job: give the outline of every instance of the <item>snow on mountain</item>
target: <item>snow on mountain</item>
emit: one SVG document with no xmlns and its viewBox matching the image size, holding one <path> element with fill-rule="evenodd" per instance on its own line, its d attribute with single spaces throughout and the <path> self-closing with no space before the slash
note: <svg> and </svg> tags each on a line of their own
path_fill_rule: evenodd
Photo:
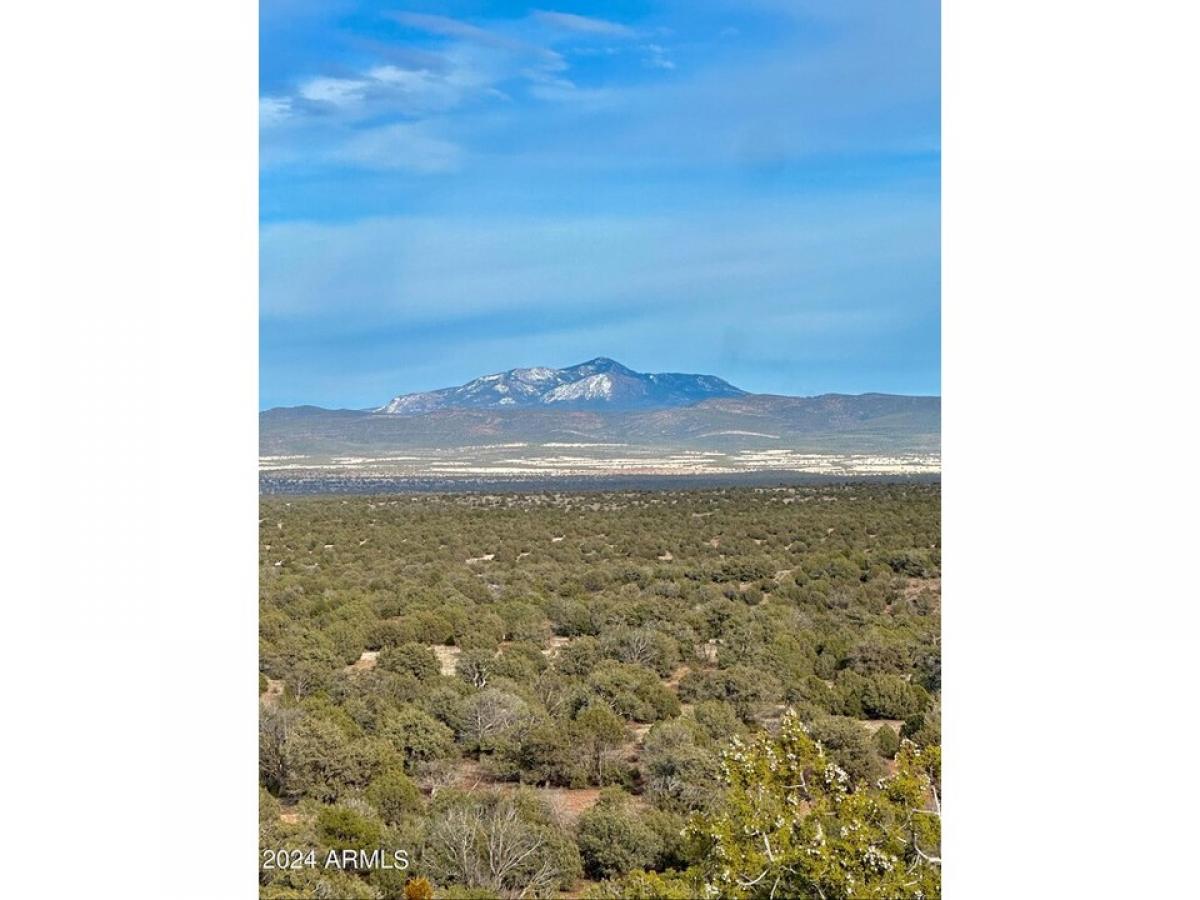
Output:
<svg viewBox="0 0 1200 900">
<path fill-rule="evenodd" d="M 559 370 L 546 367 L 533 367 L 535 368 L 518 369 L 512 370 L 511 374 L 517 379 L 527 383 L 539 383 L 554 379 L 558 376 Z"/>
<path fill-rule="evenodd" d="M 613 379 L 608 374 L 597 374 L 572 382 L 562 385 L 547 392 L 541 398 L 542 403 L 552 403 L 591 400 L 611 400 L 614 389 Z"/>
<path fill-rule="evenodd" d="M 442 407 L 442 401 L 436 392 L 424 392 L 398 396 L 376 411 L 390 414 L 405 415 L 418 414 L 431 411 Z"/>
<path fill-rule="evenodd" d="M 636 408 L 641 409 L 686 406 L 712 398 L 741 396 L 746 393 L 715 376 L 672 373 L 638 373 L 605 356 L 562 369 L 544 367 L 519 368 L 480 377 L 457 387 L 397 396 L 374 412 L 392 415 L 416 415 L 446 409 L 472 409 L 557 406 L 571 409 Z"/>
</svg>

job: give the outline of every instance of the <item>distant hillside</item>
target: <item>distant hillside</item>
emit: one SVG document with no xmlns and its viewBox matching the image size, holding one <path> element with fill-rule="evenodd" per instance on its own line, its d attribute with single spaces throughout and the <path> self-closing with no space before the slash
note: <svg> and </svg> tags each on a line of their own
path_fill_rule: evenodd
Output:
<svg viewBox="0 0 1200 900">
<path fill-rule="evenodd" d="M 374 411 L 328 410 L 310 406 L 267 410 L 260 415 L 260 452 L 265 456 L 381 453 L 408 448 L 443 448 L 511 443 L 603 443 L 719 449 L 788 448 L 817 452 L 937 452 L 940 441 L 940 398 L 875 394 L 798 397 L 749 394 L 712 375 L 639 374 L 609 359 L 601 358 L 565 369 L 516 369 L 474 380 L 460 387 L 399 396 Z"/>
</svg>

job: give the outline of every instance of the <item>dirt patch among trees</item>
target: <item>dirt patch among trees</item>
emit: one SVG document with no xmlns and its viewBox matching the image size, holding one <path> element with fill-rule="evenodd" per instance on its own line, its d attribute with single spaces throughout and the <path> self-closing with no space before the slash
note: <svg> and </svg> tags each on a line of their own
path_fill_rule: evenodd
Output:
<svg viewBox="0 0 1200 900">
<path fill-rule="evenodd" d="M 360 672 L 367 671 L 376 668 L 379 651 L 364 650 L 359 659 L 347 667 L 347 671 L 354 672 Z"/>
<path fill-rule="evenodd" d="M 513 782 L 493 782 L 479 761 L 469 760 L 457 765 L 452 782 L 455 788 L 469 792 L 477 790 L 497 791 L 503 793 L 513 793 L 525 787 L 547 803 L 558 819 L 565 825 L 573 826 L 582 814 L 594 806 L 599 800 L 601 789 L 596 787 L 581 788 L 547 787 L 524 785 Z"/>
<path fill-rule="evenodd" d="M 441 674 L 445 676 L 455 676 L 457 669 L 458 660 L 462 652 L 461 648 L 452 646 L 440 645 L 431 645 L 431 649 L 438 660 Z"/>
<path fill-rule="evenodd" d="M 275 706 L 284 693 L 284 680 L 267 678 L 267 690 L 263 692 L 260 698 L 262 703 L 267 706 Z"/>
</svg>

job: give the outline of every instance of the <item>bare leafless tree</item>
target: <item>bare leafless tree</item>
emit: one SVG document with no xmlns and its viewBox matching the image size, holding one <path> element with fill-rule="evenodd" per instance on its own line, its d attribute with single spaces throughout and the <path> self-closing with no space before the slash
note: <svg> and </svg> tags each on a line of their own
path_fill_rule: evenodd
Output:
<svg viewBox="0 0 1200 900">
<path fill-rule="evenodd" d="M 527 710 L 527 704 L 517 696 L 495 689 L 488 688 L 470 697 L 464 705 L 463 730 L 477 745 L 478 749 L 482 752 L 488 742 L 516 725 Z"/>
<path fill-rule="evenodd" d="M 434 861 L 444 879 L 493 892 L 505 898 L 520 898 L 545 895 L 556 886 L 564 874 L 547 844 L 545 830 L 523 819 L 517 805 L 510 798 L 486 800 L 449 810 L 430 828 L 429 839 Z"/>
</svg>

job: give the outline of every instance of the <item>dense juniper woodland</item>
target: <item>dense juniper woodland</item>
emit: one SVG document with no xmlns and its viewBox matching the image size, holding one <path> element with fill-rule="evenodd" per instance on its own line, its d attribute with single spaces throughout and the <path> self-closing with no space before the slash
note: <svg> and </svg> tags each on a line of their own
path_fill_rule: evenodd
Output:
<svg viewBox="0 0 1200 900">
<path fill-rule="evenodd" d="M 261 882 L 263 898 L 711 897 L 939 897 L 940 491 L 936 485 L 862 483 L 739 489 L 301 497 L 264 497 L 261 507 Z M 356 866 L 363 849 L 381 853 Z"/>
</svg>

